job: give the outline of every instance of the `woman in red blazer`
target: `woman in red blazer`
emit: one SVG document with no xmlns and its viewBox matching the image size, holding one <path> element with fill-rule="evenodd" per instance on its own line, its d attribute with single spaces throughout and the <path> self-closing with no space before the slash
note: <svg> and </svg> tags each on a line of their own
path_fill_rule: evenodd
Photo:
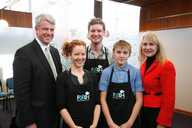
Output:
<svg viewBox="0 0 192 128">
<path fill-rule="evenodd" d="M 144 95 L 142 113 L 142 122 L 143 128 L 164 128 L 171 127 L 172 123 L 172 119 L 174 110 L 175 100 L 175 82 L 176 72 L 173 63 L 166 59 L 166 57 L 161 44 L 157 36 L 152 32 L 146 32 L 143 36 L 141 41 L 139 55 L 139 60 L 141 64 L 141 72 L 142 80 L 144 88 Z"/>
</svg>

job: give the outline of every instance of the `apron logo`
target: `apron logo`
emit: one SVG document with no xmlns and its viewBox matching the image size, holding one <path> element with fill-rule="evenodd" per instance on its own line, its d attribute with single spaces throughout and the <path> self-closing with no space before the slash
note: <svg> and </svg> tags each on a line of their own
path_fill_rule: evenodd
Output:
<svg viewBox="0 0 192 128">
<path fill-rule="evenodd" d="M 116 100 L 126 99 L 125 98 L 125 91 L 123 90 L 118 91 L 120 92 L 113 92 L 112 94 L 112 98 Z"/>
<path fill-rule="evenodd" d="M 103 70 L 103 66 L 101 65 L 96 66 L 98 67 L 92 67 L 91 70 L 92 72 L 97 73 L 101 73 Z"/>
<path fill-rule="evenodd" d="M 90 92 L 86 91 L 85 94 L 77 95 L 77 102 L 80 102 L 89 101 L 90 97 Z"/>
</svg>

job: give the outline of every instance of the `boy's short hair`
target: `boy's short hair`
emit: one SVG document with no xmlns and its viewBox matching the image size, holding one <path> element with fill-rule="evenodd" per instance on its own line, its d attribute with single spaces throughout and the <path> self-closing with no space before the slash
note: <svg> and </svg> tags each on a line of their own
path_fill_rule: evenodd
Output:
<svg viewBox="0 0 192 128">
<path fill-rule="evenodd" d="M 129 52 L 129 55 L 131 55 L 132 49 L 131 44 L 128 42 L 124 40 L 120 40 L 116 42 L 113 46 L 113 51 L 114 53 L 115 49 L 120 47 L 121 48 L 127 48 Z"/>
</svg>

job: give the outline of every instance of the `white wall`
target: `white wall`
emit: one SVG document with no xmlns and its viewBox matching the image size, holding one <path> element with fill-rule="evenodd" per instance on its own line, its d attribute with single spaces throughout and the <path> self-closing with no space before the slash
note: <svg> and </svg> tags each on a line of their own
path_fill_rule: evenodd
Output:
<svg viewBox="0 0 192 128">
<path fill-rule="evenodd" d="M 21 28 L 13 27 L 9 27 L 5 29 L 0 31 L 0 54 L 14 54 L 16 50 L 17 49 L 33 40 L 33 30 L 30 28 Z"/>
<path fill-rule="evenodd" d="M 163 44 L 167 54 L 168 58 L 170 58 L 173 62 L 175 64 L 176 70 L 176 107 L 175 105 L 176 108 L 190 112 L 192 112 L 192 104 L 191 100 L 192 96 L 192 62 L 191 58 L 192 46 L 192 28 L 189 28 L 185 29 L 174 29 L 168 30 L 156 31 L 156 32 Z"/>
</svg>

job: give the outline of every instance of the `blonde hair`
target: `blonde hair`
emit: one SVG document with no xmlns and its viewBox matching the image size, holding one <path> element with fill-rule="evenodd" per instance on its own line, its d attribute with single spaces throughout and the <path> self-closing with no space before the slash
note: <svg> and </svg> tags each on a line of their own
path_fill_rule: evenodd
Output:
<svg viewBox="0 0 192 128">
<path fill-rule="evenodd" d="M 86 49 L 86 43 L 84 41 L 80 40 L 72 40 L 71 42 L 67 42 L 67 41 L 63 43 L 62 50 L 62 54 L 67 57 L 71 56 L 73 48 L 76 46 L 84 46 Z"/>
<path fill-rule="evenodd" d="M 113 46 L 113 52 L 114 52 L 116 48 L 127 48 L 129 52 L 129 57 L 131 55 L 132 49 L 131 44 L 128 42 L 124 40 L 120 40 L 116 42 Z"/>
<path fill-rule="evenodd" d="M 162 44 L 155 33 L 150 31 L 149 31 L 147 32 L 146 32 L 143 34 L 139 48 L 139 60 L 140 64 L 144 63 L 144 61 L 145 61 L 147 57 L 142 53 L 143 40 L 146 39 L 151 42 L 152 42 L 157 45 L 157 53 L 155 55 L 156 60 L 160 62 L 161 64 L 164 63 L 165 59 L 166 61 L 166 55 L 163 47 Z"/>
</svg>

